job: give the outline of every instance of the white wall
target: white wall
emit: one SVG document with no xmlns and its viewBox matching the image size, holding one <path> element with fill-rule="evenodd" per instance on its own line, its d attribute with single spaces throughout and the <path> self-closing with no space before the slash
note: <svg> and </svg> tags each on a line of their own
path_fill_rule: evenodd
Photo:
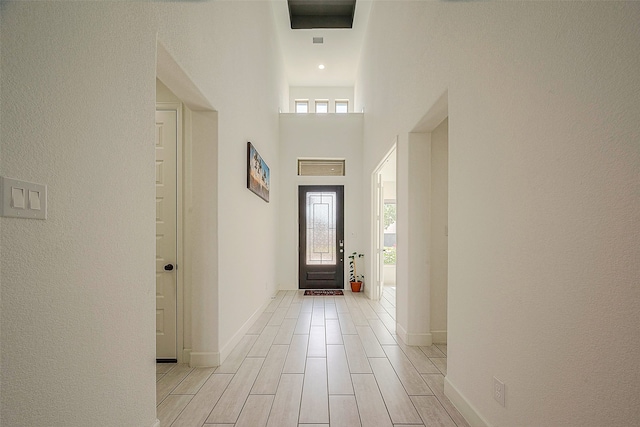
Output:
<svg viewBox="0 0 640 427">
<path fill-rule="evenodd" d="M 430 304 L 430 325 L 433 343 L 447 343 L 447 293 L 448 271 L 448 238 L 447 234 L 448 224 L 448 120 L 446 119 L 431 132 L 431 193 L 430 208 L 431 212 L 430 251 L 430 289 L 431 293 Z"/>
<path fill-rule="evenodd" d="M 278 108 L 285 108 L 288 98 L 288 90 L 283 77 L 281 56 L 271 20 L 262 19 L 263 15 L 271 16 L 270 3 L 259 2 L 226 2 L 156 5 L 162 12 L 159 38 L 207 97 L 218 112 L 218 178 L 220 182 L 218 190 L 218 248 L 219 252 L 218 291 L 220 350 L 224 358 L 252 317 L 277 289 L 276 268 L 276 255 L 273 250 L 277 240 L 279 176 L 278 139 Z M 266 203 L 246 188 L 246 141 L 252 142 L 271 169 L 270 203 Z M 217 17 L 215 25 L 211 20 L 212 15 Z"/>
<path fill-rule="evenodd" d="M 354 87 L 334 87 L 330 86 L 324 87 L 312 87 L 294 86 L 289 88 L 289 94 L 290 98 L 289 103 L 289 111 L 282 111 L 286 113 L 288 112 L 295 113 L 295 100 L 299 99 L 302 100 L 306 99 L 309 100 L 309 112 L 315 112 L 315 100 L 329 100 L 329 113 L 335 113 L 335 100 L 349 100 L 348 111 L 350 112 L 354 112 Z"/>
<path fill-rule="evenodd" d="M 389 150 L 389 141 L 410 132 L 433 103 L 448 89 L 449 123 L 449 271 L 447 392 L 476 425 L 512 426 L 567 425 L 583 426 L 634 425 L 640 422 L 638 353 L 640 342 L 637 326 L 640 319 L 639 266 L 639 141 L 640 33 L 640 4 L 631 2 L 513 2 L 489 3 L 374 2 L 356 91 L 356 110 L 365 107 L 365 177 Z M 506 383 L 506 407 L 502 407 L 492 398 L 492 379 L 494 375 Z"/>
<path fill-rule="evenodd" d="M 155 422 L 155 254 L 154 123 L 157 38 L 162 42 L 219 113 L 218 147 L 202 147 L 218 170 L 221 187 L 210 190 L 219 193 L 219 235 L 210 234 L 214 247 L 220 246 L 220 267 L 207 295 L 218 311 L 220 337 L 215 324 L 202 324 L 203 334 L 214 337 L 219 352 L 276 290 L 276 257 L 272 250 L 277 241 L 278 159 L 278 108 L 285 108 L 289 99 L 271 21 L 260 18 L 271 13 L 267 2 L 146 3 L 4 2 L 1 14 L 2 63 L 0 140 L 2 144 L 0 174 L 48 184 L 49 218 L 45 222 L 1 218 L 1 253 L 2 402 L 0 425 L 123 425 L 152 426 Z M 252 140 L 272 169 L 272 203 L 266 204 L 246 189 L 246 140 Z M 204 239 L 211 230 L 199 230 Z"/>
<path fill-rule="evenodd" d="M 430 219 L 431 159 L 431 135 L 422 133 L 409 133 L 398 138 L 397 151 L 398 168 L 397 173 L 397 229 L 396 312 L 397 333 L 404 343 L 414 346 L 427 346 L 432 344 L 430 320 L 430 310 L 423 308 L 431 306 L 430 269 Z"/>
<path fill-rule="evenodd" d="M 182 102 L 172 91 L 163 84 L 160 80 L 156 79 L 156 101 L 159 102 Z"/>
<path fill-rule="evenodd" d="M 2 304 L 2 265 L 0 261 L 0 356 L 3 355 L 2 346 L 3 325 Z M 0 107 L 1 109 L 2 97 L 2 89 L 3 83 L 2 77 L 3 73 L 2 60 L 2 34 L 1 30 L 2 26 L 2 21 L 0 18 Z M 2 163 L 3 137 L 4 133 L 2 125 L 1 115 L 0 117 L 0 173 L 4 173 L 4 169 L 2 167 Z M 3 380 L 1 372 L 0 375 L 0 410 L 4 401 L 2 397 L 3 390 L 2 386 Z M 0 218 L 0 259 L 2 259 L 2 221 Z M 0 357 L 0 370 L 2 370 L 2 358 Z M 0 414 L 0 422 L 2 417 Z"/>
<path fill-rule="evenodd" d="M 345 211 L 345 255 L 355 251 L 369 255 L 365 252 L 363 218 L 367 211 L 362 206 L 363 195 L 362 180 L 362 126 L 363 116 L 359 114 L 280 114 L 280 139 L 281 184 L 279 235 L 278 243 L 275 247 L 279 253 L 278 264 L 278 280 L 280 289 L 298 289 L 298 185 L 344 185 Z M 345 158 L 345 177 L 310 177 L 297 175 L 297 158 Z M 345 284 L 348 284 L 348 260 L 345 256 Z"/>
<path fill-rule="evenodd" d="M 140 4 L 121 9 L 93 4 L 30 3 L 2 3 L 1 22 L 2 53 L 1 110 L 2 155 L 0 166 L 2 175 L 48 184 L 48 220 L 37 221 L 2 218 L 2 378 L 3 391 L 0 424 L 8 426 L 29 425 L 128 425 L 151 426 L 155 421 L 155 279 L 154 275 L 155 241 L 154 175 L 155 39 L 150 17 L 143 14 Z"/>
</svg>

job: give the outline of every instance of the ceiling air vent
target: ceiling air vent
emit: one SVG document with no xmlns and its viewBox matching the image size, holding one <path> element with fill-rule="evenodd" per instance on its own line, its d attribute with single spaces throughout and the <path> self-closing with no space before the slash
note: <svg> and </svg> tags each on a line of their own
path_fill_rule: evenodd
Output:
<svg viewBox="0 0 640 427">
<path fill-rule="evenodd" d="M 287 0 L 289 10 L 291 29 L 310 29 L 333 28 L 352 28 L 355 9 L 356 0 Z"/>
<path fill-rule="evenodd" d="M 298 159 L 298 176 L 345 176 L 345 159 Z"/>
<path fill-rule="evenodd" d="M 323 37 L 313 37 L 313 44 L 323 44 Z"/>
</svg>

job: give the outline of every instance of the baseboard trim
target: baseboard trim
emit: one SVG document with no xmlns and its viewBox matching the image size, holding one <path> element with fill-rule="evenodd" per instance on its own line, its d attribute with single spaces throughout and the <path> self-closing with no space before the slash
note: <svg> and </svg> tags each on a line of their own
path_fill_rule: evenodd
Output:
<svg viewBox="0 0 640 427">
<path fill-rule="evenodd" d="M 190 359 L 191 349 L 183 349 L 182 356 L 180 363 L 182 363 L 190 365 Z"/>
<path fill-rule="evenodd" d="M 153 423 L 152 427 L 160 427 L 160 420 L 158 419 L 156 419 L 154 425 Z"/>
<path fill-rule="evenodd" d="M 190 355 L 189 366 L 193 368 L 200 367 L 198 368 L 212 367 L 216 367 L 220 365 L 220 353 L 216 352 L 191 352 Z"/>
<path fill-rule="evenodd" d="M 447 342 L 447 331 L 445 330 L 443 331 L 431 331 L 433 344 L 446 344 Z"/>
<path fill-rule="evenodd" d="M 396 330 L 397 334 L 406 345 L 413 346 L 431 346 L 433 343 L 432 334 L 430 333 L 417 334 L 413 333 L 409 333 L 398 323 L 396 323 Z"/>
<path fill-rule="evenodd" d="M 448 377 L 445 377 L 444 382 L 444 395 L 448 398 L 469 424 L 472 427 L 489 427 L 489 424 L 480 415 L 473 405 L 471 405 L 468 401 L 450 381 Z"/>
<path fill-rule="evenodd" d="M 228 343 L 222 347 L 219 355 L 220 357 L 220 363 L 223 363 L 224 361 L 246 333 L 253 324 L 260 316 L 273 300 L 274 299 L 270 298 L 265 301 L 243 325 L 234 335 Z"/>
</svg>

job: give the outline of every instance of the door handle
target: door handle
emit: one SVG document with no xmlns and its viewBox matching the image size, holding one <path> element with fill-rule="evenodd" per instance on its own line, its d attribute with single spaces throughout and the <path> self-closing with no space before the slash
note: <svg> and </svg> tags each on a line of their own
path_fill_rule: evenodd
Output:
<svg viewBox="0 0 640 427">
<path fill-rule="evenodd" d="M 164 266 L 164 270 L 166 271 L 170 271 L 174 270 L 174 265 L 170 263 Z"/>
</svg>

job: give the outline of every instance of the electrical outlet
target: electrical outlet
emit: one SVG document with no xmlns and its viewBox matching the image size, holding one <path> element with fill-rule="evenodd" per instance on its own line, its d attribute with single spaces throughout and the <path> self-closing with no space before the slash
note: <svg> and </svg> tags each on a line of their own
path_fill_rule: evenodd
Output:
<svg viewBox="0 0 640 427">
<path fill-rule="evenodd" d="M 505 384 L 496 378 L 494 376 L 493 381 L 494 379 L 493 386 L 493 392 L 494 398 L 501 406 L 505 407 Z"/>
</svg>

